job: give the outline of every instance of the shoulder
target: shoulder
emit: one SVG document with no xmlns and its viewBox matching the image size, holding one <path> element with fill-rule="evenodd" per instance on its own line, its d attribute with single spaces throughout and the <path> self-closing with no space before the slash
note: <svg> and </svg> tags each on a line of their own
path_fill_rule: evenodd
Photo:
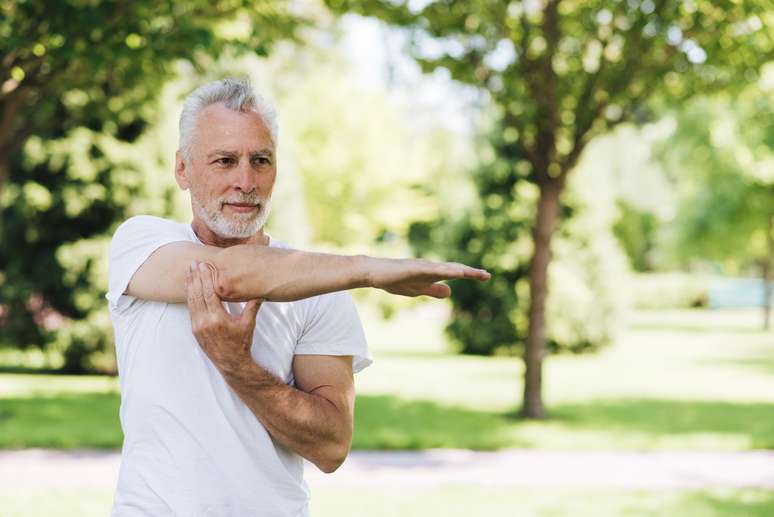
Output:
<svg viewBox="0 0 774 517">
<path fill-rule="evenodd" d="M 115 234 L 124 233 L 138 229 L 151 228 L 160 229 L 158 228 L 173 229 L 183 229 L 185 225 L 169 219 L 151 215 L 135 215 L 122 222 L 116 229 Z"/>
<path fill-rule="evenodd" d="M 148 235 L 163 236 L 174 235 L 183 239 L 190 239 L 190 234 L 189 227 L 182 223 L 156 216 L 148 215 L 136 215 L 124 221 L 118 226 L 113 235 L 113 242 L 128 239 L 130 240 Z"/>
<path fill-rule="evenodd" d="M 118 226 L 111 239 L 109 247 L 109 255 L 113 261 L 122 256 L 141 254 L 146 254 L 147 250 L 153 250 L 164 244 L 179 241 L 196 241 L 190 226 L 178 222 L 151 215 L 138 215 L 129 218 Z"/>
</svg>

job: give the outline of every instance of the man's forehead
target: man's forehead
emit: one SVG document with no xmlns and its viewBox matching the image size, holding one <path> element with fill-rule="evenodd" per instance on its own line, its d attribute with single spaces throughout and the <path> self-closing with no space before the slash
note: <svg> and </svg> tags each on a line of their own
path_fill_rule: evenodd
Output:
<svg viewBox="0 0 774 517">
<path fill-rule="evenodd" d="M 260 115 L 255 110 L 241 111 L 234 111 L 221 104 L 215 104 L 206 107 L 201 111 L 197 121 L 198 145 L 207 152 L 218 149 L 243 152 L 247 146 L 251 153 L 269 150 L 273 152 L 274 144 L 268 128 Z"/>
<path fill-rule="evenodd" d="M 243 132 L 246 128 L 270 135 L 268 127 L 260 114 L 254 109 L 248 109 L 243 111 L 231 110 L 221 103 L 217 103 L 203 108 L 198 117 L 197 122 L 198 130 L 203 131 L 211 129 L 218 133 L 224 133 Z"/>
</svg>

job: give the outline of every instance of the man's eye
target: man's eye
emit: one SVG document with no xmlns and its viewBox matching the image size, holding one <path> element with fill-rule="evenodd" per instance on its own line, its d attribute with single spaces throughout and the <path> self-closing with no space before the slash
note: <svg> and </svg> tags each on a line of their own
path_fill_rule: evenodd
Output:
<svg viewBox="0 0 774 517">
<path fill-rule="evenodd" d="M 229 165 L 233 163 L 233 159 L 231 158 L 227 158 L 223 157 L 225 158 L 220 158 L 216 160 L 216 164 L 217 163 L 221 165 Z"/>
<path fill-rule="evenodd" d="M 261 165 L 269 165 L 271 164 L 271 160 L 267 157 L 257 157 L 254 161 L 254 163 Z"/>
</svg>

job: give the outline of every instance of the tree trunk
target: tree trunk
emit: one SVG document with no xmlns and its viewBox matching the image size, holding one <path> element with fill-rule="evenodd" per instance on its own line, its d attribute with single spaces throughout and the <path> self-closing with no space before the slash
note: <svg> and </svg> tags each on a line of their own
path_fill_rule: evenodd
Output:
<svg viewBox="0 0 774 517">
<path fill-rule="evenodd" d="M 545 304 L 548 291 L 547 280 L 548 266 L 551 258 L 550 247 L 551 239 L 559 216 L 559 198 L 561 191 L 561 180 L 551 179 L 540 185 L 540 193 L 533 232 L 534 250 L 529 272 L 530 292 L 530 306 L 528 316 L 529 322 L 524 357 L 525 368 L 524 381 L 524 395 L 521 415 L 526 418 L 545 418 L 545 413 L 542 398 L 542 366 L 545 350 Z"/>
</svg>

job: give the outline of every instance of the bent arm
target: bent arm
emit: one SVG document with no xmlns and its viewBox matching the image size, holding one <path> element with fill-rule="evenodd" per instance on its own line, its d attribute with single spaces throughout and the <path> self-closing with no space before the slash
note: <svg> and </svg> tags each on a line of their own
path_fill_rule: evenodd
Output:
<svg viewBox="0 0 774 517">
<path fill-rule="evenodd" d="M 274 440 L 312 462 L 325 473 L 332 473 L 343 463 L 350 449 L 352 437 L 355 394 L 351 356 L 302 356 L 296 355 L 293 364 L 297 388 L 285 384 L 253 361 L 246 361 L 232 369 L 220 368 L 226 381 L 264 426 Z"/>
<path fill-rule="evenodd" d="M 214 276 L 212 271 L 201 265 L 193 268 L 187 278 L 187 301 L 191 316 L 191 329 L 201 348 L 221 373 L 228 384 L 264 426 L 274 440 L 310 460 L 325 472 L 332 472 L 344 461 L 351 443 L 355 394 L 351 356 L 294 355 L 293 371 L 297 388 L 286 385 L 258 364 L 252 357 L 253 336 L 256 318 L 261 302 L 252 300 L 246 304 L 242 313 L 237 317 L 227 314 L 214 290 Z"/>
</svg>

